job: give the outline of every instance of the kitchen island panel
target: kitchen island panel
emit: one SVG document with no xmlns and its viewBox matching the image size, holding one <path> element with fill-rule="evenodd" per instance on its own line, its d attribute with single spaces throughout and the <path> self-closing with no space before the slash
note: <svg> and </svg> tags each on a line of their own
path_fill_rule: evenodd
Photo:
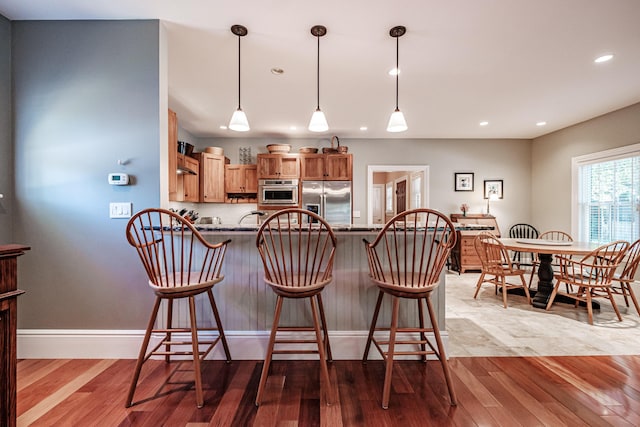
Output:
<svg viewBox="0 0 640 427">
<path fill-rule="evenodd" d="M 269 331 L 272 324 L 276 298 L 275 294 L 264 281 L 262 263 L 255 244 L 255 233 L 217 232 L 204 234 L 209 241 L 216 242 L 231 239 L 223 266 L 224 280 L 214 287 L 214 293 L 225 331 L 258 332 Z M 338 232 L 333 281 L 326 287 L 322 294 L 329 331 L 368 331 L 378 295 L 378 287 L 369 279 L 367 258 L 365 253 L 362 233 Z M 308 301 L 287 299 L 283 307 L 281 318 L 281 325 L 312 324 Z M 440 279 L 441 286 L 433 293 L 432 298 L 441 330 L 445 330 L 444 271 Z M 416 325 L 417 313 L 417 303 L 412 300 L 401 300 L 400 325 Z M 199 323 L 208 326 L 215 325 L 205 295 L 197 298 Z M 389 325 L 392 299 L 386 296 L 377 325 Z M 177 310 L 174 315 L 176 321 L 186 322 L 188 318 L 188 305 L 176 302 Z M 371 232 L 368 238 L 372 239 L 376 234 Z"/>
</svg>

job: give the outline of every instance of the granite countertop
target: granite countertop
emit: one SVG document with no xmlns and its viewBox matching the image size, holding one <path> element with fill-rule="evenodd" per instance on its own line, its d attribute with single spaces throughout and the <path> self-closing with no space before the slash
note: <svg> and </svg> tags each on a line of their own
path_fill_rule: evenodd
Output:
<svg viewBox="0 0 640 427">
<path fill-rule="evenodd" d="M 205 232 L 248 232 L 257 231 L 260 226 L 256 224 L 193 224 L 198 231 Z M 332 228 L 335 232 L 367 232 L 365 233 L 377 232 L 382 229 L 382 225 L 374 224 L 354 224 L 350 225 L 333 225 Z M 460 231 L 475 230 L 494 230 L 493 226 L 480 225 L 476 224 L 471 224 L 459 225 L 454 223 L 455 229 Z"/>
</svg>

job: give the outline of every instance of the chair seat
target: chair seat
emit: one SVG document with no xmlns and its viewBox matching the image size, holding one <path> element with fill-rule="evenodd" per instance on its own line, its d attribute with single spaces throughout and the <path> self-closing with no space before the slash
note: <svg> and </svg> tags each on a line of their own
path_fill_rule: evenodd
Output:
<svg viewBox="0 0 640 427">
<path fill-rule="evenodd" d="M 332 281 L 332 276 L 327 279 L 311 283 L 312 284 L 300 284 L 298 277 L 293 277 L 291 282 L 289 284 L 285 285 L 271 281 L 265 278 L 264 280 L 268 285 L 277 290 L 284 292 L 293 294 L 300 293 L 307 293 L 315 291 L 320 291 L 327 285 Z"/>
<path fill-rule="evenodd" d="M 161 276 L 156 282 L 166 284 L 166 286 L 158 286 L 150 280 L 148 285 L 157 292 L 164 294 L 182 293 L 195 291 L 198 290 L 205 290 L 213 286 L 224 279 L 224 276 L 219 276 L 212 280 L 201 282 L 196 281 L 201 273 L 197 272 L 192 272 L 190 278 L 187 277 L 188 273 L 184 272 L 177 272 L 167 277 L 166 275 Z M 187 282 L 188 278 L 191 281 Z"/>
<path fill-rule="evenodd" d="M 416 275 L 413 278 L 411 277 L 406 278 L 402 277 L 398 283 L 392 283 L 385 281 L 376 280 L 375 278 L 371 278 L 372 281 L 377 284 L 378 287 L 394 291 L 397 291 L 410 294 L 423 294 L 432 291 L 438 287 L 439 283 L 432 284 L 421 286 L 415 284 L 418 280 L 420 276 Z"/>
</svg>

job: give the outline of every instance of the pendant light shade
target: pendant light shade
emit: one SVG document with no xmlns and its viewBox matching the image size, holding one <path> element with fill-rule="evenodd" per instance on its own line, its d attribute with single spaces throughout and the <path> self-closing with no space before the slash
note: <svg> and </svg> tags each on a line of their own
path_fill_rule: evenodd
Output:
<svg viewBox="0 0 640 427">
<path fill-rule="evenodd" d="M 395 109 L 391 115 L 388 123 L 387 130 L 389 132 L 402 132 L 407 130 L 408 128 L 406 121 L 403 114 L 400 110 L 398 104 L 398 86 L 400 70 L 399 65 L 399 37 L 403 36 L 406 32 L 406 28 L 403 26 L 396 26 L 390 30 L 389 34 L 396 39 L 396 80 L 396 102 Z"/>
<path fill-rule="evenodd" d="M 327 31 L 326 27 L 319 25 L 311 27 L 311 34 L 317 38 L 317 106 L 311 118 L 308 129 L 313 132 L 323 132 L 329 129 L 325 114 L 320 110 L 319 95 L 319 89 L 320 59 L 319 55 L 320 43 L 320 37 L 324 36 Z"/>
<path fill-rule="evenodd" d="M 241 25 L 233 25 L 231 28 L 231 32 L 238 37 L 238 105 L 237 109 L 233 114 L 228 127 L 232 130 L 242 132 L 249 131 L 250 128 L 247 117 L 241 107 L 241 66 L 241 54 L 240 43 L 241 37 L 242 37 L 248 34 L 247 28 Z"/>
</svg>

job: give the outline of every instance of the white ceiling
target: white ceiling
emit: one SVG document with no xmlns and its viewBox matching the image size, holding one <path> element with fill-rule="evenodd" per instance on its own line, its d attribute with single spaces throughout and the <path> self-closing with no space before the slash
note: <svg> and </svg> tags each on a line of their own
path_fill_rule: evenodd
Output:
<svg viewBox="0 0 640 427">
<path fill-rule="evenodd" d="M 167 28 L 169 53 L 169 105 L 177 112 L 181 126 L 197 136 L 318 138 L 333 135 L 361 138 L 533 138 L 640 101 L 640 1 L 636 0 L 275 0 L 88 0 L 0 0 L 0 13 L 12 20 L 85 19 L 161 19 Z M 395 40 L 388 35 L 391 27 L 404 24 L 408 31 L 400 40 L 400 105 L 410 130 L 395 135 L 385 131 L 388 118 L 395 106 L 395 79 L 386 73 L 395 65 Z M 250 33 L 242 39 L 242 106 L 249 119 L 252 131 L 241 133 L 219 129 L 228 122 L 237 104 L 237 38 L 229 31 L 232 24 L 244 24 Z M 305 129 L 316 105 L 316 41 L 309 29 L 316 24 L 326 25 L 328 32 L 320 41 L 320 104 L 328 119 L 330 130 L 322 136 Z M 614 53 L 613 61 L 597 65 L 592 60 L 604 53 Z M 269 72 L 276 66 L 286 72 L 279 76 Z M 547 121 L 546 127 L 535 126 L 537 121 Z M 478 126 L 485 119 L 490 125 Z"/>
</svg>

